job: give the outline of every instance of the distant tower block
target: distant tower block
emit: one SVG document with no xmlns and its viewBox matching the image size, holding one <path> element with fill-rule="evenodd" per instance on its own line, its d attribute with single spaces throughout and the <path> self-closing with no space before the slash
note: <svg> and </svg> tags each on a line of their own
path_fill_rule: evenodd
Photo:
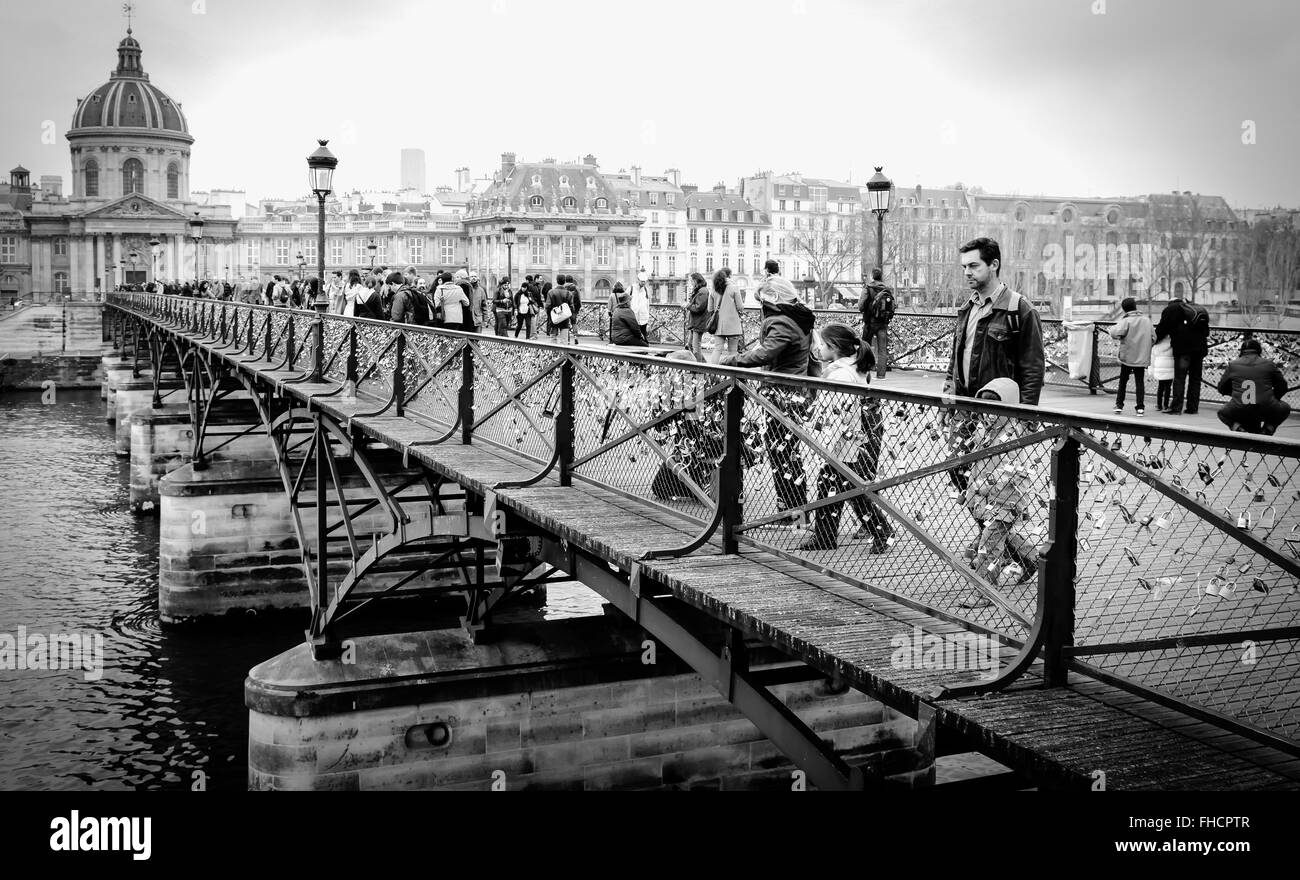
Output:
<svg viewBox="0 0 1300 880">
<path fill-rule="evenodd" d="M 413 189 L 422 194 L 426 191 L 426 160 L 424 150 L 405 148 L 401 150 L 401 189 Z"/>
</svg>

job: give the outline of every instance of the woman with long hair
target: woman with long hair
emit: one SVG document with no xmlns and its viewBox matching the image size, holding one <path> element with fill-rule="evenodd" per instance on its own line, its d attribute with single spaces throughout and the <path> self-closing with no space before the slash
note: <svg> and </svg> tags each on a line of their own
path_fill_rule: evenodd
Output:
<svg viewBox="0 0 1300 880">
<path fill-rule="evenodd" d="M 707 282 L 699 272 L 690 273 L 691 289 L 686 307 L 687 313 L 688 348 L 697 360 L 702 363 L 706 362 L 701 349 L 702 340 L 707 327 L 710 296 Z"/>
<path fill-rule="evenodd" d="M 824 426 L 817 432 L 817 437 L 829 454 L 868 483 L 875 481 L 883 434 L 883 424 L 878 399 L 855 395 L 855 403 L 845 415 L 839 413 L 843 408 L 843 398 L 830 393 L 821 393 L 807 424 Z M 841 323 L 830 323 L 820 330 L 820 342 L 814 340 L 814 356 L 823 364 L 821 378 L 861 386 L 869 385 L 876 358 L 871 346 L 865 343 L 854 330 Z M 893 542 L 893 528 L 878 507 L 861 495 L 851 498 L 851 503 L 862 525 L 853 536 L 855 540 L 870 536 L 872 543 L 869 552 L 876 554 L 887 552 Z M 838 548 L 840 519 L 844 502 L 837 502 L 818 508 L 814 513 L 813 535 L 798 548 L 804 551 L 832 550 Z M 853 485 L 829 462 L 825 462 L 817 479 L 818 500 L 847 491 Z"/>
<path fill-rule="evenodd" d="M 715 272 L 712 281 L 712 291 L 709 298 L 708 312 L 718 312 L 718 320 L 710 362 L 719 363 L 725 348 L 726 353 L 734 354 L 738 352 L 742 336 L 741 317 L 744 307 L 743 295 L 736 284 L 732 283 L 730 270 L 724 267 Z"/>
</svg>

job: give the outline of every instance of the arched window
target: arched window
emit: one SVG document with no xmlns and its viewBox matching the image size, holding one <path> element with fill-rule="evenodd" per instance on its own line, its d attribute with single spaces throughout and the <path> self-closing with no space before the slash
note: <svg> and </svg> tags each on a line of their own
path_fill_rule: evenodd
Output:
<svg viewBox="0 0 1300 880">
<path fill-rule="evenodd" d="M 534 195 L 536 196 L 531 197 L 529 201 L 529 208 L 542 210 L 544 203 L 543 197 Z"/>
<path fill-rule="evenodd" d="M 569 196 L 562 199 L 562 207 L 567 210 L 571 210 L 576 208 L 576 198 Z"/>
<path fill-rule="evenodd" d="M 179 199 L 179 172 L 177 163 L 173 162 L 168 165 L 167 174 L 167 197 L 170 199 Z"/>
<path fill-rule="evenodd" d="M 143 164 L 137 159 L 132 158 L 123 163 L 122 169 L 123 195 L 134 193 L 143 193 Z"/>
<path fill-rule="evenodd" d="M 595 200 L 595 208 L 603 210 L 608 208 L 608 201 L 605 197 L 601 197 Z"/>
<path fill-rule="evenodd" d="M 562 175 L 559 179 L 559 186 L 566 188 L 570 186 L 568 177 Z"/>
<path fill-rule="evenodd" d="M 92 159 L 87 161 L 84 167 L 85 179 L 85 195 L 89 197 L 97 197 L 99 194 L 99 170 L 97 162 Z"/>
</svg>

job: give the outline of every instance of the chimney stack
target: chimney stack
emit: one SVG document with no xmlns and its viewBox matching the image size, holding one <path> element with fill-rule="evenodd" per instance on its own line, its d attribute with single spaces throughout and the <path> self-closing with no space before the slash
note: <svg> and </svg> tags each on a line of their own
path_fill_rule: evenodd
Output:
<svg viewBox="0 0 1300 880">
<path fill-rule="evenodd" d="M 516 163 L 516 154 L 513 152 L 503 152 L 501 155 L 501 174 L 503 179 L 509 176 L 513 170 Z"/>
<path fill-rule="evenodd" d="M 665 171 L 665 176 L 669 178 L 673 185 L 680 188 L 680 170 L 675 168 L 670 168 Z"/>
<path fill-rule="evenodd" d="M 631 166 L 631 180 L 633 186 L 639 188 L 641 184 L 641 168 L 638 166 Z"/>
<path fill-rule="evenodd" d="M 582 161 L 584 166 L 598 167 L 598 163 L 596 157 L 591 154 L 587 154 Z"/>
<path fill-rule="evenodd" d="M 468 167 L 455 168 L 456 182 L 456 191 L 461 192 L 468 192 L 471 186 L 470 171 Z"/>
</svg>

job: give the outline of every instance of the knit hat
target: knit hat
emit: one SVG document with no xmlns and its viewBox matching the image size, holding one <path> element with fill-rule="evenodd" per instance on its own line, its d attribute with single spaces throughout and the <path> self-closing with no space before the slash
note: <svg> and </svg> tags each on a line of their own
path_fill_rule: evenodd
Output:
<svg viewBox="0 0 1300 880">
<path fill-rule="evenodd" d="M 1124 312 L 1136 311 L 1137 305 L 1135 298 L 1131 297 L 1127 297 L 1123 299 L 1121 305 Z"/>
<path fill-rule="evenodd" d="M 468 280 L 470 276 L 468 271 L 464 268 L 456 270 L 453 276 L 453 280 L 459 281 L 460 280 Z"/>
<path fill-rule="evenodd" d="M 1262 354 L 1262 344 L 1258 339 L 1252 338 L 1247 338 L 1242 342 L 1241 349 L 1241 353 L 1253 352 L 1258 354 Z"/>
<path fill-rule="evenodd" d="M 1004 403 L 1019 403 L 1020 397 L 1019 387 L 1015 380 L 1005 377 L 1000 377 L 991 380 L 977 392 L 977 397 L 984 392 L 991 392 L 997 395 L 999 400 Z"/>
</svg>

